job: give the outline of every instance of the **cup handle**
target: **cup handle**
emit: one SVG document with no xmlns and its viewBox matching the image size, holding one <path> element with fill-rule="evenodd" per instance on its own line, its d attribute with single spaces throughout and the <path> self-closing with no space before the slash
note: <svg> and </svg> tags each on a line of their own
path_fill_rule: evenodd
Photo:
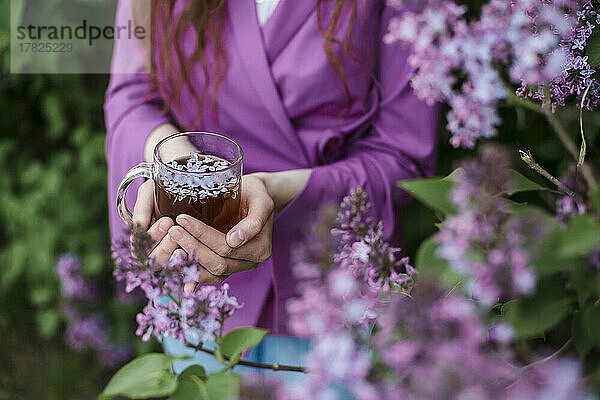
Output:
<svg viewBox="0 0 600 400">
<path fill-rule="evenodd" d="M 117 194 L 116 204 L 119 215 L 124 222 L 128 224 L 133 223 L 133 214 L 129 209 L 126 202 L 126 195 L 129 185 L 136 179 L 141 177 L 146 178 L 153 179 L 153 163 L 142 162 L 129 170 L 120 183 Z"/>
</svg>

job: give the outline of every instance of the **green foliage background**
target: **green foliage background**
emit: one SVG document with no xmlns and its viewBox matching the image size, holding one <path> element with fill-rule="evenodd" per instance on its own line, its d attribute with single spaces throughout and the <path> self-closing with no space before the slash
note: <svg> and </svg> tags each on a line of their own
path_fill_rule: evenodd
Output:
<svg viewBox="0 0 600 400">
<path fill-rule="evenodd" d="M 64 320 L 60 313 L 60 290 L 53 268 L 58 256 L 68 251 L 82 259 L 86 275 L 100 282 L 111 312 L 115 339 L 121 340 L 130 335 L 134 309 L 107 301 L 113 298 L 107 217 L 106 170 L 104 155 L 105 136 L 102 107 L 108 75 L 10 75 L 8 50 L 9 0 L 0 0 L 0 261 L 0 399 L 94 399 L 115 371 L 103 368 L 93 353 L 74 353 L 66 347 L 63 340 Z M 531 148 L 539 162 L 556 175 L 566 171 L 569 159 L 542 117 L 507 108 L 502 110 L 504 124 L 500 129 L 499 140 L 515 154 L 515 166 L 519 165 L 516 151 L 521 148 Z M 434 232 L 435 215 L 419 203 L 414 202 L 405 210 L 406 252 L 412 256 L 423 239 Z M 451 148 L 441 122 L 438 175 L 446 175 L 458 160 L 472 152 Z M 600 123 L 599 113 L 585 113 L 588 142 L 588 159 L 598 159 L 597 139 Z M 577 110 L 563 110 L 559 115 L 577 141 Z M 536 201 L 548 206 L 552 205 L 553 197 L 542 194 Z M 537 177 L 521 166 L 520 172 L 540 182 Z M 49 9 L 60 6 L 60 0 L 46 3 Z M 142 347 L 138 347 L 138 352 L 147 351 Z"/>
<path fill-rule="evenodd" d="M 54 265 L 61 253 L 68 252 L 82 259 L 85 274 L 100 284 L 114 328 L 112 333 L 117 342 L 131 335 L 134 307 L 121 305 L 114 301 L 107 218 L 106 167 L 104 156 L 105 133 L 102 107 L 108 75 L 9 75 L 8 29 L 10 0 L 1 0 L 0 5 L 0 257 L 2 261 L 0 268 L 0 399 L 95 399 L 114 371 L 102 367 L 95 355 L 89 352 L 81 354 L 70 351 L 63 341 L 64 321 L 60 311 L 61 304 L 60 287 L 54 272 Z M 60 5 L 60 0 L 42 4 L 50 12 Z"/>
</svg>

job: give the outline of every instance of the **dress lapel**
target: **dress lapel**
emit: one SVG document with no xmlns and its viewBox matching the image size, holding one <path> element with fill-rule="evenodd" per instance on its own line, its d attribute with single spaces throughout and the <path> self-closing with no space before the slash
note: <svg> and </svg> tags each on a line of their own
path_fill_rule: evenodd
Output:
<svg viewBox="0 0 600 400">
<path fill-rule="evenodd" d="M 274 60 L 290 41 L 296 33 L 316 10 L 316 0 L 281 0 L 271 15 L 262 29 L 266 51 L 269 60 Z"/>
<path fill-rule="evenodd" d="M 234 41 L 249 78 L 251 82 L 267 110 L 279 129 L 284 139 L 293 148 L 301 149 L 307 164 L 308 157 L 290 121 L 272 76 L 264 45 L 261 29 L 258 23 L 255 0 L 233 0 L 228 3 L 230 18 L 230 25 Z M 290 2 L 294 3 L 299 0 L 282 0 L 278 7 Z"/>
</svg>

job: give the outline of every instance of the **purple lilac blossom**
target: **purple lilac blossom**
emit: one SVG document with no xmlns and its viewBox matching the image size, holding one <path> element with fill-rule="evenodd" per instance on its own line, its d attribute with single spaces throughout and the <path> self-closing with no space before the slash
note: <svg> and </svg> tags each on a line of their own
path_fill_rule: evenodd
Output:
<svg viewBox="0 0 600 400">
<path fill-rule="evenodd" d="M 82 299 L 90 299 L 94 297 L 96 292 L 94 285 L 89 282 L 82 276 L 81 265 L 80 261 L 75 257 L 69 254 L 64 254 L 59 259 L 56 265 L 55 271 L 59 278 L 64 296 L 69 298 Z"/>
<path fill-rule="evenodd" d="M 556 201 L 556 209 L 557 217 L 561 220 L 566 221 L 573 217 L 577 215 L 582 215 L 586 213 L 587 207 L 583 202 L 578 199 L 568 195 L 560 196 Z"/>
<path fill-rule="evenodd" d="M 589 57 L 585 51 L 594 30 L 600 22 L 600 16 L 597 2 L 589 0 L 581 1 L 582 5 L 576 14 L 577 24 L 569 29 L 569 34 L 560 41 L 559 50 L 567 56 L 560 65 L 560 72 L 553 78 L 549 84 L 535 86 L 535 82 L 524 80 L 521 86 L 517 91 L 518 95 L 544 101 L 549 99 L 553 111 L 558 107 L 565 106 L 567 99 L 574 95 L 579 108 L 586 87 L 591 86 L 584 102 L 585 109 L 592 110 L 596 108 L 600 102 L 600 84 L 595 76 L 599 65 L 590 65 Z M 548 87 L 548 93 L 545 92 Z"/>
<path fill-rule="evenodd" d="M 543 237 L 543 227 L 531 216 L 514 215 L 508 211 L 508 204 L 503 195 L 510 186 L 509 159 L 505 153 L 492 146 L 486 146 L 481 149 L 478 159 L 464 163 L 456 175 L 452 191 L 452 201 L 456 207 L 458 213 L 447 218 L 442 224 L 436 238 L 439 245 L 437 256 L 448 261 L 455 270 L 469 279 L 467 288 L 471 290 L 473 297 L 485 305 L 491 305 L 500 300 L 531 293 L 535 287 L 537 279 L 534 270 L 529 267 L 530 257 L 528 250 L 529 240 Z M 479 249 L 486 249 L 484 254 Z"/>
<path fill-rule="evenodd" d="M 416 94 L 430 104 L 440 101 L 446 101 L 450 107 L 447 117 L 447 129 L 452 133 L 451 144 L 456 147 L 474 147 L 476 139 L 494 136 L 500 120 L 496 108 L 497 103 L 506 97 L 506 84 L 524 82 L 538 85 L 557 77 L 567 53 L 558 44 L 567 37 L 574 22 L 573 16 L 577 5 L 575 0 L 565 1 L 521 0 L 516 1 L 492 0 L 483 7 L 479 19 L 466 21 L 467 8 L 453 1 L 431 0 L 424 1 L 404 0 L 395 0 L 391 3 L 399 7 L 408 6 L 409 11 L 405 11 L 401 17 L 392 20 L 383 41 L 388 44 L 399 42 L 411 46 L 413 51 L 407 62 L 416 70 L 411 77 L 411 84 Z M 507 69 L 510 82 L 503 82 L 502 75 Z"/>
<path fill-rule="evenodd" d="M 137 316 L 138 328 L 135 333 L 147 342 L 153 334 L 161 342 L 163 337 L 170 336 L 176 339 L 185 340 L 195 343 L 213 340 L 220 330 L 225 319 L 241 306 L 234 297 L 228 295 L 229 286 L 225 284 L 218 286 L 201 285 L 193 292 L 182 292 L 178 302 L 172 301 L 165 306 L 157 299 L 151 299 L 141 312 Z"/>
<path fill-rule="evenodd" d="M 409 292 L 415 270 L 409 264 L 408 258 L 400 256 L 401 249 L 390 245 L 385 239 L 383 226 L 382 222 L 376 223 L 371 218 L 366 216 L 371 207 L 365 191 L 360 187 L 352 191 L 351 195 L 344 198 L 340 206 L 336 221 L 337 225 L 331 232 L 332 236 L 339 239 L 337 252 L 334 254 L 333 261 L 340 268 L 350 271 L 354 276 L 361 281 L 367 282 L 372 291 L 386 293 L 393 289 Z"/>
<path fill-rule="evenodd" d="M 341 323 L 349 323 L 353 321 L 344 321 L 343 316 L 335 315 L 330 321 L 331 325 L 317 329 L 311 329 L 307 331 L 319 333 L 311 335 L 313 339 L 313 346 L 306 359 L 306 367 L 309 374 L 300 382 L 278 386 L 278 398 L 290 400 L 295 399 L 316 398 L 314 399 L 330 398 L 332 387 L 346 387 L 356 399 L 374 400 L 379 398 L 375 386 L 366 379 L 371 369 L 371 362 L 367 348 L 363 344 L 366 339 L 365 335 L 367 330 L 340 326 Z M 335 306 L 332 302 L 318 305 L 321 309 L 326 307 L 329 311 L 328 316 L 332 316 Z M 305 320 L 306 325 L 313 322 L 310 317 Z M 343 310 L 336 314 L 345 314 Z M 299 332 L 307 332 L 304 328 Z"/>
<path fill-rule="evenodd" d="M 371 361 L 364 344 L 368 339 L 369 326 L 375 321 L 376 313 L 382 298 L 397 293 L 407 294 L 412 286 L 414 270 L 408 263 L 408 258 L 399 256 L 401 250 L 390 246 L 383 238 L 383 227 L 366 216 L 370 208 L 366 193 L 359 187 L 342 202 L 336 221 L 336 227 L 331 230 L 331 238 L 336 250 L 332 258 L 333 264 L 330 269 L 309 260 L 301 260 L 294 265 L 293 272 L 299 283 L 297 288 L 299 296 L 287 302 L 290 331 L 299 336 L 311 336 L 314 340 L 314 346 L 307 356 L 307 368 L 310 373 L 305 382 L 278 387 L 279 399 L 330 398 L 333 387 L 344 386 L 356 399 L 373 400 L 380 398 L 375 386 L 368 382 L 367 377 L 371 369 Z"/>
<path fill-rule="evenodd" d="M 593 267 L 597 270 L 600 270 L 600 244 L 595 247 L 590 256 L 589 261 L 592 266 Z"/>
<path fill-rule="evenodd" d="M 524 394 L 543 395 L 553 383 L 538 378 L 538 372 L 523 375 L 508 347 L 493 347 L 492 343 L 507 345 L 512 339 L 512 329 L 504 323 L 497 323 L 488 330 L 482 321 L 478 304 L 457 294 L 449 294 L 438 286 L 417 282 L 414 291 L 412 279 L 419 278 L 410 273 L 411 284 L 403 290 L 392 290 L 384 285 L 374 285 L 365 270 L 372 268 L 379 271 L 391 271 L 381 259 L 380 246 L 373 247 L 373 242 L 356 240 L 370 236 L 381 228 L 364 217 L 370 207 L 360 190 L 345 200 L 338 215 L 337 226 L 332 233 L 339 241 L 331 266 L 306 259 L 296 263 L 293 272 L 299 280 L 299 297 L 288 302 L 291 331 L 297 335 L 313 337 L 313 347 L 307 357 L 308 374 L 305 379 L 292 384 L 280 383 L 274 386 L 278 398 L 290 400 L 309 398 L 322 399 L 338 398 L 340 387 L 355 399 L 398 399 L 430 400 L 444 398 L 451 392 L 456 398 L 507 399 Z M 486 149 L 487 168 L 482 170 L 471 164 L 480 180 L 464 180 L 461 193 L 469 198 L 475 193 L 479 202 L 474 204 L 480 212 L 493 210 L 493 194 L 508 188 L 508 176 L 505 170 L 504 155 Z M 518 279 L 520 290 L 531 290 L 532 281 L 526 274 Z M 481 182 L 490 173 L 500 178 L 484 185 L 489 192 L 481 188 Z M 580 394 L 579 379 L 569 383 L 570 393 Z M 371 335 L 369 329 L 376 320 L 376 331 Z M 507 395 L 506 388 L 520 384 Z M 519 383 L 530 378 L 536 381 Z"/>
<path fill-rule="evenodd" d="M 512 400 L 527 400 L 531 399 L 548 400 L 583 400 L 595 398 L 585 392 L 582 384 L 581 373 L 581 365 L 577 360 L 566 358 L 551 359 L 547 362 L 525 371 L 518 382 L 508 390 L 504 398 Z"/>
<path fill-rule="evenodd" d="M 563 189 L 574 193 L 574 195 L 564 195 L 559 197 L 555 203 L 557 219 L 566 225 L 570 220 L 579 215 L 585 215 L 588 211 L 587 207 L 583 199 L 587 196 L 584 194 L 588 192 L 588 185 L 576 166 L 571 166 L 565 173 L 560 176 L 560 182 L 563 187 Z"/>
<path fill-rule="evenodd" d="M 125 347 L 116 346 L 111 343 L 108 333 L 108 328 L 103 318 L 96 314 L 87 316 L 69 325 L 65 334 L 67 343 L 71 348 L 80 351 L 90 348 L 98 352 L 101 360 L 105 365 L 112 366 L 118 365 L 128 359 L 131 355 L 129 349 Z"/>
<path fill-rule="evenodd" d="M 451 392 L 462 398 L 492 399 L 543 398 L 554 390 L 577 399 L 580 394 L 578 366 L 559 359 L 548 365 L 524 370 L 513 366 L 515 362 L 505 349 L 501 354 L 489 353 L 487 345 L 489 337 L 474 302 L 456 294 L 449 294 L 437 286 L 422 284 L 413 290 L 413 271 L 406 269 L 406 262 L 378 240 L 363 240 L 370 237 L 378 237 L 379 227 L 364 217 L 369 207 L 363 192 L 358 190 L 343 203 L 334 237 L 338 240 L 338 256 L 343 250 L 350 261 L 332 264 L 325 268 L 320 264 L 309 260 L 297 264 L 293 273 L 302 278 L 299 286 L 300 298 L 292 300 L 288 306 L 294 334 L 313 336 L 314 346 L 307 356 L 308 377 L 300 383 L 269 382 L 270 388 L 282 399 L 333 399 L 342 387 L 354 398 L 364 400 L 405 398 L 419 400 L 439 399 Z M 175 259 L 162 269 L 146 258 L 137 259 L 130 254 L 145 254 L 141 249 L 127 245 L 115 248 L 118 267 L 115 276 L 128 282 L 131 289 L 140 286 L 150 301 L 142 313 L 138 314 L 138 335 L 143 335 L 146 340 L 153 334 L 159 337 L 168 334 L 180 339 L 211 340 L 226 318 L 242 306 L 228 294 L 227 286 L 200 286 L 195 292 L 181 293 L 184 280 L 181 271 L 194 275 L 198 264 L 193 260 Z M 99 322 L 90 320 L 72 334 L 72 339 L 80 345 Z M 396 285 L 391 279 L 392 271 L 410 277 L 410 285 Z M 180 293 L 180 299 L 164 305 L 157 298 L 164 293 Z M 373 285 L 373 274 L 363 273 L 370 268 L 376 272 L 378 285 Z M 372 337 L 368 328 L 376 319 L 378 327 Z M 170 288 L 179 288 L 178 292 L 170 292 Z M 164 270 L 176 270 L 176 274 Z"/>
<path fill-rule="evenodd" d="M 410 296 L 395 296 L 386 309 L 380 309 L 377 322 L 378 329 L 373 338 L 374 351 L 381 356 L 381 362 L 388 368 L 388 372 L 379 372 L 381 381 L 386 382 L 379 390 L 387 395 L 379 398 L 419 400 L 430 400 L 448 398 L 485 400 L 546 399 L 585 399 L 579 362 L 559 358 L 537 365 L 521 367 L 508 347 L 492 347 L 477 306 L 474 302 L 456 294 L 450 293 L 430 282 L 417 281 Z M 506 344 L 512 337 L 512 330 L 502 323 L 493 326 L 490 330 L 496 338 Z"/>
<path fill-rule="evenodd" d="M 508 385 L 518 379 L 518 371 L 490 352 L 486 350 L 487 333 L 479 316 L 476 305 L 472 301 L 460 296 L 447 293 L 436 285 L 422 284 L 418 282 L 410 297 L 395 297 L 378 319 L 378 330 L 373 339 L 374 348 L 382 357 L 382 361 L 391 371 L 385 376 L 392 381 L 396 397 L 390 398 L 423 399 L 433 399 L 444 398 L 445 394 L 452 393 L 455 398 L 476 394 L 476 399 L 496 399 Z"/>
<path fill-rule="evenodd" d="M 160 342 L 165 335 L 195 343 L 214 339 L 221 331 L 224 320 L 242 307 L 235 297 L 228 295 L 229 285 L 226 283 L 219 286 L 199 285 L 194 291 L 184 292 L 183 287 L 185 283 L 199 280 L 201 267 L 192 254 L 188 257 L 173 257 L 164 265 L 157 265 L 153 258 L 146 256 L 152 244 L 147 233 L 142 229 L 134 227 L 132 231 L 133 239 L 131 246 L 127 240 L 113 246 L 113 255 L 116 267 L 114 272 L 115 280 L 126 283 L 126 291 L 130 292 L 139 287 L 143 292 L 148 301 L 141 313 L 137 314 L 136 319 L 138 326 L 135 333 L 147 342 L 153 334 Z M 162 300 L 168 296 L 173 300 L 166 303 Z"/>
<path fill-rule="evenodd" d="M 130 351 L 127 345 L 119 346 L 111 343 L 108 332 L 108 327 L 100 314 L 89 314 L 89 304 L 95 300 L 96 294 L 96 287 L 82 276 L 81 264 L 77 258 L 69 254 L 65 254 L 59 258 L 55 269 L 61 284 L 63 295 L 62 309 L 67 321 L 67 328 L 65 334 L 65 340 L 68 346 L 77 351 L 88 349 L 95 350 L 104 364 L 110 366 L 118 365 L 130 357 Z"/>
<path fill-rule="evenodd" d="M 514 336 L 514 329 L 510 325 L 505 322 L 498 322 L 490 327 L 488 331 L 489 335 L 489 339 L 494 342 L 498 343 L 502 345 L 506 345 L 512 343 Z"/>
</svg>

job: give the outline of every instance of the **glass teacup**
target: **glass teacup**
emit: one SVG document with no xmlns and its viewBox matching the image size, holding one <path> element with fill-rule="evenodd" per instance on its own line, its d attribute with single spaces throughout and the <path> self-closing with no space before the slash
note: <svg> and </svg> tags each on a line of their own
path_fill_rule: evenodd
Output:
<svg viewBox="0 0 600 400">
<path fill-rule="evenodd" d="M 240 201 L 242 174 L 243 152 L 240 146 L 232 140 L 222 135 L 206 132 L 183 132 L 174 134 L 160 141 L 153 150 L 153 163 L 140 163 L 127 173 L 120 184 L 117 197 L 117 208 L 120 216 L 127 223 L 132 221 L 132 214 L 127 205 L 125 199 L 127 188 L 134 179 L 141 177 L 153 179 L 155 189 L 155 212 L 156 218 L 167 216 L 174 220 L 179 214 L 187 214 L 225 233 L 240 220 Z"/>
</svg>

